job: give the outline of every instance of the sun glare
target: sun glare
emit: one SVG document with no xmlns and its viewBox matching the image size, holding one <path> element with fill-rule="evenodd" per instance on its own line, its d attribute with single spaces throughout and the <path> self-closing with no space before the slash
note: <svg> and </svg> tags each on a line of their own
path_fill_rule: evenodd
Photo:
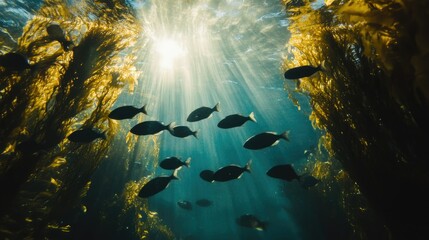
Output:
<svg viewBox="0 0 429 240">
<path fill-rule="evenodd" d="M 183 46 L 178 43 L 177 41 L 170 39 L 163 39 L 156 43 L 156 51 L 159 55 L 160 67 L 168 69 L 172 69 L 179 58 L 185 56 L 186 52 Z"/>
</svg>

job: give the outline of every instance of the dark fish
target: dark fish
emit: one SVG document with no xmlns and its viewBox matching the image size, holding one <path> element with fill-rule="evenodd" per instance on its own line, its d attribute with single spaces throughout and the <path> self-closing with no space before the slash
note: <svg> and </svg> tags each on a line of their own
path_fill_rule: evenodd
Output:
<svg viewBox="0 0 429 240">
<path fill-rule="evenodd" d="M 182 209 L 190 210 L 192 209 L 192 205 L 191 202 L 184 200 L 180 201 L 177 202 L 177 203 L 179 207 L 184 208 Z"/>
<path fill-rule="evenodd" d="M 198 135 L 198 131 L 192 131 L 189 127 L 185 126 L 176 126 L 172 128 L 171 134 L 176 137 L 183 138 L 193 135 L 196 138 L 198 138 L 197 133 Z"/>
<path fill-rule="evenodd" d="M 264 231 L 266 227 L 267 223 L 268 222 L 263 222 L 259 220 L 256 216 L 249 214 L 245 214 L 236 219 L 236 223 L 241 226 L 255 229 L 259 231 Z"/>
<path fill-rule="evenodd" d="M 212 201 L 211 201 L 207 199 L 200 199 L 196 201 L 196 204 L 202 207 L 207 207 L 212 205 Z"/>
<path fill-rule="evenodd" d="M 212 182 L 214 181 L 213 178 L 214 172 L 210 170 L 204 170 L 200 172 L 200 177 L 204 180 L 208 182 Z"/>
<path fill-rule="evenodd" d="M 143 113 L 147 115 L 146 106 L 145 104 L 142 108 L 137 108 L 133 106 L 125 106 L 119 107 L 113 110 L 108 116 L 109 118 L 117 120 L 130 119 L 132 118 L 139 113 Z"/>
<path fill-rule="evenodd" d="M 167 188 L 171 180 L 178 180 L 177 173 L 179 169 L 175 169 L 177 170 L 174 170 L 173 174 L 169 176 L 163 176 L 157 177 L 151 180 L 144 185 L 140 191 L 139 190 L 138 196 L 142 198 L 147 198 L 156 194 Z"/>
<path fill-rule="evenodd" d="M 73 42 L 66 39 L 66 36 L 62 28 L 57 24 L 51 24 L 46 29 L 49 36 L 52 40 L 56 40 L 57 41 L 61 44 L 63 49 L 67 51 L 70 50 L 73 45 Z"/>
<path fill-rule="evenodd" d="M 248 115 L 250 116 L 244 116 L 240 114 L 236 114 L 230 115 L 226 117 L 219 122 L 217 126 L 220 128 L 226 129 L 231 128 L 242 126 L 244 123 L 250 120 L 251 121 L 256 122 L 256 120 L 254 116 L 254 113 L 253 112 Z"/>
<path fill-rule="evenodd" d="M 73 142 L 84 143 L 88 143 L 93 141 L 98 138 L 105 139 L 106 139 L 106 137 L 105 132 L 101 133 L 90 128 L 85 128 L 73 132 L 67 137 L 69 141 Z"/>
<path fill-rule="evenodd" d="M 146 121 L 138 124 L 133 127 L 130 131 L 132 133 L 136 135 L 154 135 L 159 134 L 164 130 L 172 131 L 172 127 L 175 123 L 170 123 L 169 125 L 165 125 L 161 122 L 157 121 Z"/>
<path fill-rule="evenodd" d="M 275 166 L 268 170 L 266 174 L 271 177 L 280 179 L 288 181 L 293 181 L 291 180 L 295 179 L 299 180 L 300 178 L 295 171 L 292 166 L 293 165 L 287 164 L 283 164 L 285 165 L 279 165 Z"/>
<path fill-rule="evenodd" d="M 188 122 L 194 122 L 198 121 L 211 117 L 212 113 L 215 111 L 219 112 L 219 103 L 217 103 L 213 108 L 205 107 L 201 107 L 195 110 L 190 113 L 187 119 Z"/>
<path fill-rule="evenodd" d="M 189 167 L 190 165 L 191 159 L 190 157 L 185 161 L 182 162 L 179 158 L 172 156 L 174 157 L 169 157 L 161 161 L 159 165 L 161 168 L 169 170 L 173 170 L 179 168 L 183 166 Z"/>
<path fill-rule="evenodd" d="M 251 164 L 251 160 L 249 160 L 249 162 L 243 167 L 237 166 L 239 165 L 234 165 L 234 164 L 223 167 L 217 170 L 213 175 L 213 179 L 214 181 L 223 182 L 240 178 L 244 172 L 249 172 L 250 174 Z"/>
<path fill-rule="evenodd" d="M 308 189 L 312 187 L 317 185 L 320 181 L 320 180 L 310 175 L 304 175 L 300 177 L 300 182 L 301 186 L 305 189 Z"/>
<path fill-rule="evenodd" d="M 321 70 L 321 66 L 316 67 L 308 65 L 304 66 L 303 66 L 292 68 L 288 70 L 284 73 L 284 77 L 287 79 L 292 79 L 290 80 L 297 79 L 305 77 L 308 77 Z"/>
<path fill-rule="evenodd" d="M 288 141 L 289 141 L 288 135 L 290 131 L 287 131 L 281 134 L 278 134 L 274 132 L 266 132 L 255 135 L 247 139 L 243 146 L 248 149 L 257 150 L 276 145 L 279 141 L 280 139 L 284 139 Z"/>
<path fill-rule="evenodd" d="M 4 68 L 6 72 L 21 72 L 27 69 L 31 69 L 31 66 L 27 57 L 19 53 L 15 53 L 11 52 L 4 55 L 0 55 L 0 66 Z"/>
</svg>

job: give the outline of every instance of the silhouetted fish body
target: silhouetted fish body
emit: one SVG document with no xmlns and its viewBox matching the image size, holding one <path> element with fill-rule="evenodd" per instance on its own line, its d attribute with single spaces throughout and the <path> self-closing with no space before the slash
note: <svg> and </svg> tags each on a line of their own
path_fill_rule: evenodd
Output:
<svg viewBox="0 0 429 240">
<path fill-rule="evenodd" d="M 212 113 L 216 111 L 219 112 L 219 103 L 217 103 L 213 108 L 205 107 L 201 107 L 195 110 L 190 113 L 187 119 L 188 122 L 194 122 L 198 121 L 211 117 Z"/>
<path fill-rule="evenodd" d="M 212 182 L 214 181 L 213 178 L 214 172 L 210 170 L 204 170 L 200 172 L 200 177 L 204 180 L 208 182 Z"/>
<path fill-rule="evenodd" d="M 180 201 L 177 202 L 177 203 L 179 207 L 184 208 L 182 209 L 190 210 L 192 209 L 192 205 L 191 202 L 184 200 Z"/>
<path fill-rule="evenodd" d="M 245 214 L 236 219 L 236 223 L 239 225 L 244 227 L 256 229 L 256 230 L 261 231 L 265 230 L 266 226 L 267 223 L 265 222 L 260 221 L 258 218 L 253 215 L 249 214 Z"/>
<path fill-rule="evenodd" d="M 157 121 L 145 121 L 134 126 L 130 131 L 132 133 L 136 135 L 154 135 L 159 134 L 164 130 L 169 130 L 171 133 L 171 125 L 172 127 L 173 123 L 168 124 L 170 125 L 165 125 L 161 122 Z"/>
<path fill-rule="evenodd" d="M 212 201 L 211 201 L 207 199 L 200 199 L 196 201 L 196 204 L 199 206 L 203 207 L 207 207 L 212 205 Z"/>
<path fill-rule="evenodd" d="M 213 180 L 216 181 L 220 182 L 224 182 L 240 178 L 244 172 L 248 172 L 250 173 L 251 160 L 249 160 L 249 162 L 243 167 L 237 166 L 239 165 L 234 165 L 234 164 L 223 167 L 214 172 L 213 176 Z"/>
<path fill-rule="evenodd" d="M 187 137 L 192 135 L 193 136 L 196 138 L 198 138 L 197 133 L 198 135 L 198 131 L 192 131 L 189 127 L 185 126 L 176 126 L 172 128 L 171 134 L 176 137 L 183 138 Z"/>
<path fill-rule="evenodd" d="M 52 40 L 55 40 L 59 42 L 64 50 L 70 50 L 70 49 L 73 44 L 73 42 L 66 39 L 66 36 L 62 28 L 57 24 L 50 24 L 46 29 L 49 36 Z"/>
<path fill-rule="evenodd" d="M 171 180 L 177 180 L 177 173 L 179 169 L 176 169 L 171 176 L 163 176 L 157 177 L 151 180 L 144 185 L 140 191 L 139 190 L 138 196 L 142 198 L 147 198 L 156 194 L 167 188 Z"/>
<path fill-rule="evenodd" d="M 82 143 L 88 143 L 93 141 L 98 138 L 105 139 L 106 139 L 105 133 L 101 133 L 90 128 L 84 128 L 86 129 L 82 129 L 75 131 L 72 133 L 67 137 L 69 141 L 73 142 Z"/>
<path fill-rule="evenodd" d="M 256 120 L 254 116 L 254 113 L 253 112 L 248 115 L 250 116 L 244 116 L 240 114 L 236 114 L 230 115 L 226 117 L 219 122 L 217 126 L 220 128 L 226 129 L 231 128 L 242 126 L 244 123 L 250 120 L 251 121 L 256 122 Z"/>
<path fill-rule="evenodd" d="M 300 182 L 301 186 L 305 189 L 308 189 L 312 187 L 317 185 L 320 181 L 320 180 L 310 175 L 304 175 L 300 177 Z"/>
<path fill-rule="evenodd" d="M 4 68 L 6 72 L 21 72 L 27 69 L 31 68 L 28 58 L 21 54 L 19 53 L 15 53 L 11 52 L 4 55 L 0 55 L 0 66 Z"/>
<path fill-rule="evenodd" d="M 292 68 L 288 70 L 284 73 L 284 77 L 287 79 L 294 80 L 292 79 L 297 79 L 305 77 L 308 77 L 321 70 L 321 68 L 320 66 L 316 67 L 308 65 L 304 66 L 303 66 Z"/>
<path fill-rule="evenodd" d="M 183 166 L 189 167 L 191 160 L 191 158 L 189 158 L 185 161 L 181 161 L 179 158 L 172 156 L 174 157 L 169 157 L 161 161 L 159 166 L 164 169 L 171 170 L 173 170 L 179 168 Z"/>
<path fill-rule="evenodd" d="M 119 107 L 113 110 L 108 116 L 109 118 L 117 120 L 130 119 L 132 118 L 139 113 L 142 113 L 147 114 L 146 109 L 146 105 L 141 108 L 137 108 L 133 106 L 125 106 Z"/>
<path fill-rule="evenodd" d="M 288 181 L 291 181 L 295 179 L 299 180 L 300 177 L 297 174 L 291 164 L 285 164 L 283 165 L 279 165 L 275 166 L 268 170 L 266 174 L 271 177 L 280 179 Z"/>
<path fill-rule="evenodd" d="M 287 131 L 281 134 L 278 134 L 274 132 L 266 132 L 255 135 L 246 140 L 246 141 L 243 146 L 245 148 L 255 150 L 261 149 L 272 146 L 276 145 L 279 141 L 280 139 L 284 139 L 288 141 L 289 141 L 288 135 L 290 131 Z"/>
</svg>

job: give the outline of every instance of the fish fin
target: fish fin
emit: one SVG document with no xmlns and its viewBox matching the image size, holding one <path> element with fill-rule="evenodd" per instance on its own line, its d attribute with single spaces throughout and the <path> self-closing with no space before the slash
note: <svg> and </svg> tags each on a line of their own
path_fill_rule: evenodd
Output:
<svg viewBox="0 0 429 240">
<path fill-rule="evenodd" d="M 248 159 L 250 160 L 246 163 L 245 167 L 245 171 L 248 171 L 250 174 L 251 170 L 251 167 L 252 159 Z"/>
<path fill-rule="evenodd" d="M 286 131 L 279 135 L 281 139 L 282 138 L 285 139 L 287 141 L 291 141 L 289 139 L 289 135 L 290 131 L 288 131 L 290 130 Z"/>
<path fill-rule="evenodd" d="M 255 116 L 254 117 L 254 112 L 252 112 L 249 114 L 249 118 L 251 121 L 256 123 L 257 122 Z"/>
<path fill-rule="evenodd" d="M 197 130 L 193 132 L 192 135 L 196 138 L 198 139 L 198 134 L 199 130 Z"/>
<path fill-rule="evenodd" d="M 175 169 L 170 177 L 173 179 L 179 180 L 180 179 L 177 174 L 178 174 L 178 171 L 182 168 L 179 168 Z"/>
<path fill-rule="evenodd" d="M 221 112 L 220 111 L 220 103 L 219 102 L 213 107 L 213 111 Z"/>
<path fill-rule="evenodd" d="M 145 105 L 139 109 L 140 111 L 141 112 L 145 114 L 145 115 L 149 115 L 147 113 L 146 105 Z"/>
<path fill-rule="evenodd" d="M 191 157 L 190 157 L 184 162 L 186 167 L 190 167 L 191 159 Z"/>
</svg>

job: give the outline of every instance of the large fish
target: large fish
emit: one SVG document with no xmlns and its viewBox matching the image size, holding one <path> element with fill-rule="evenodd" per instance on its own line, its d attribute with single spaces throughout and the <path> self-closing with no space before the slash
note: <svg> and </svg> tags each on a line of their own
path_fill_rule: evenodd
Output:
<svg viewBox="0 0 429 240">
<path fill-rule="evenodd" d="M 249 214 L 245 214 L 236 219 L 236 223 L 239 225 L 244 227 L 256 229 L 256 230 L 261 231 L 265 230 L 267 223 L 265 222 L 260 221 L 256 216 Z"/>
<path fill-rule="evenodd" d="M 55 40 L 59 42 L 64 50 L 68 51 L 69 49 L 70 51 L 73 45 L 73 42 L 66 39 L 66 36 L 62 28 L 57 24 L 51 24 L 46 29 L 49 36 L 52 40 Z"/>
<path fill-rule="evenodd" d="M 147 115 L 146 106 L 145 104 L 143 107 L 139 108 L 137 108 L 133 106 L 125 106 L 119 107 L 113 110 L 108 116 L 109 118 L 117 120 L 130 119 L 132 118 L 139 113 L 142 113 Z"/>
<path fill-rule="evenodd" d="M 297 180 L 301 179 L 300 178 L 299 174 L 298 176 L 291 164 L 284 164 L 283 165 L 279 165 L 275 166 L 268 170 L 266 174 L 271 177 L 281 179 L 287 181 L 291 181 L 295 179 Z"/>
<path fill-rule="evenodd" d="M 69 141 L 73 142 L 82 143 L 89 143 L 93 141 L 98 138 L 105 139 L 106 139 L 105 131 L 101 133 L 90 128 L 85 128 L 83 129 L 77 130 L 72 133 L 67 137 Z"/>
<path fill-rule="evenodd" d="M 219 122 L 217 126 L 220 128 L 226 129 L 231 128 L 242 126 L 245 122 L 249 121 L 256 122 L 256 120 L 252 111 L 249 115 L 250 116 L 244 116 L 240 114 L 236 114 L 230 115 L 226 117 Z"/>
<path fill-rule="evenodd" d="M 164 125 L 164 123 L 157 121 L 144 121 L 134 126 L 130 131 L 132 133 L 136 135 L 156 135 L 162 133 L 162 131 L 167 130 L 171 133 L 173 124 L 175 123 L 171 123 L 167 125 Z"/>
<path fill-rule="evenodd" d="M 19 53 L 14 52 L 10 52 L 3 55 L 0 55 L 0 69 L 3 68 L 5 72 L 11 72 L 9 73 L 17 72 L 21 72 L 27 69 L 31 69 L 31 66 L 27 57 Z"/>
<path fill-rule="evenodd" d="M 221 111 L 220 110 L 219 107 L 219 103 L 217 103 L 213 108 L 205 107 L 201 107 L 195 110 L 190 113 L 187 119 L 188 122 L 194 122 L 198 121 L 211 117 L 212 113 L 216 111 L 217 112 Z"/>
<path fill-rule="evenodd" d="M 290 131 L 287 131 L 281 134 L 278 134 L 274 132 L 266 132 L 255 135 L 247 139 L 243 146 L 245 148 L 255 150 L 261 149 L 272 146 L 278 144 L 279 140 L 282 139 L 289 141 L 288 135 Z"/>
<path fill-rule="evenodd" d="M 249 172 L 250 174 L 251 166 L 251 160 L 249 160 L 247 164 L 243 167 L 236 165 L 232 164 L 221 168 L 214 172 L 213 176 L 213 180 L 216 181 L 220 182 L 224 182 L 240 178 L 244 172 Z"/>
<path fill-rule="evenodd" d="M 198 130 L 194 131 L 192 131 L 189 127 L 185 126 L 174 126 L 172 129 L 171 134 L 176 137 L 183 138 L 187 137 L 192 135 L 193 136 L 196 138 L 198 138 Z"/>
<path fill-rule="evenodd" d="M 308 77 L 321 70 L 321 66 L 313 67 L 315 66 L 305 65 L 307 66 L 303 66 L 292 68 L 288 70 L 284 73 L 284 78 L 292 80 L 297 79 L 305 77 Z"/>
<path fill-rule="evenodd" d="M 159 166 L 164 169 L 171 170 L 179 168 L 183 166 L 189 167 L 190 165 L 191 160 L 190 156 L 187 160 L 183 161 L 182 161 L 178 158 L 173 156 L 165 159 L 160 162 Z"/>
<path fill-rule="evenodd" d="M 214 172 L 210 170 L 204 170 L 199 173 L 201 174 L 199 174 L 202 179 L 208 182 L 213 182 L 214 180 L 213 178 Z"/>
<path fill-rule="evenodd" d="M 179 169 L 175 169 L 171 176 L 163 176 L 157 177 L 151 180 L 144 185 L 140 191 L 139 190 L 138 196 L 142 198 L 147 198 L 156 194 L 167 188 L 171 180 L 178 180 L 177 174 Z"/>
</svg>

